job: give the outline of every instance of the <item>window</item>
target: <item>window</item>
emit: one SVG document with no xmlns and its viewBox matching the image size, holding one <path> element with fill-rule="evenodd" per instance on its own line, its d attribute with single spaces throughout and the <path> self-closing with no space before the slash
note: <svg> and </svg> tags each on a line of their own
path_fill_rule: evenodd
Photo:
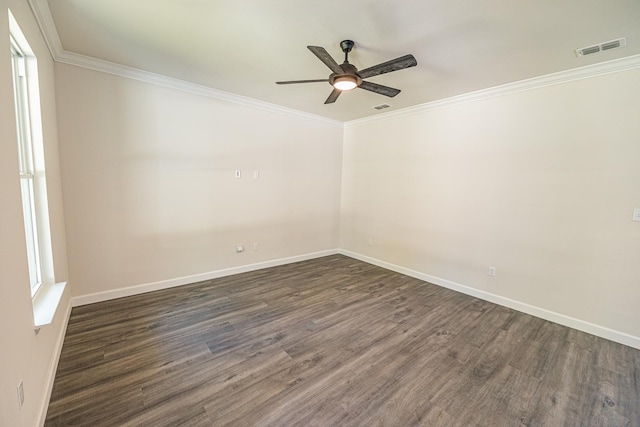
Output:
<svg viewBox="0 0 640 427">
<path fill-rule="evenodd" d="M 44 135 L 42 121 L 37 59 L 26 38 L 9 9 L 9 42 L 12 64 L 18 151 L 17 156 L 22 206 L 23 210 L 30 288 L 32 300 L 34 327 L 37 332 L 43 326 L 51 324 L 62 299 L 67 282 L 56 282 L 54 269 L 51 227 L 49 219 L 49 207 L 45 167 Z"/>
<path fill-rule="evenodd" d="M 30 120 L 30 111 L 26 61 L 24 54 L 15 40 L 11 36 L 11 55 L 13 70 L 14 93 L 17 125 L 17 134 L 19 161 L 19 172 L 21 188 L 28 261 L 31 291 L 33 297 L 42 284 L 42 273 L 40 249 L 38 234 L 38 226 L 35 191 L 35 175 L 33 141 Z"/>
</svg>

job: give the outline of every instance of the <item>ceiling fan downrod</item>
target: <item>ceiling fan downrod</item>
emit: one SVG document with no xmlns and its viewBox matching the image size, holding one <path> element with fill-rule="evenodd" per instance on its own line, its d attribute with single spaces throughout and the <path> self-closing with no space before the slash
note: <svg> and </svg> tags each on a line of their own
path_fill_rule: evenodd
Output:
<svg viewBox="0 0 640 427">
<path fill-rule="evenodd" d="M 343 40 L 340 44 L 342 50 L 345 54 L 345 58 L 344 63 L 349 63 L 348 59 L 348 55 L 349 53 L 352 49 L 355 43 L 351 40 Z"/>
</svg>

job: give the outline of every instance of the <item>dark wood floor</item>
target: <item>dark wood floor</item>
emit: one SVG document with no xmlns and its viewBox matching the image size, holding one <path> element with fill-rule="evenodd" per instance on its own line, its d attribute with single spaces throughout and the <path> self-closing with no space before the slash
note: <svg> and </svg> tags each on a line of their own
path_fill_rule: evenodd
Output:
<svg viewBox="0 0 640 427">
<path fill-rule="evenodd" d="M 338 255 L 72 309 L 45 425 L 140 426 L 254 426 L 471 426 L 640 426 L 640 351 L 355 260 Z"/>
</svg>

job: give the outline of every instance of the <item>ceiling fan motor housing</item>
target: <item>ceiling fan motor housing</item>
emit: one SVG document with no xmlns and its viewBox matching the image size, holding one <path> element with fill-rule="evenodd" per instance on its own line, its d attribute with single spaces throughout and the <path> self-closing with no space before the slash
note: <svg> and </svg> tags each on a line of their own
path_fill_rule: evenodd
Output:
<svg viewBox="0 0 640 427">
<path fill-rule="evenodd" d="M 350 64 L 345 62 L 339 66 L 344 71 L 341 74 L 337 73 L 332 73 L 329 77 L 329 83 L 332 87 L 336 79 L 337 78 L 346 76 L 350 76 L 354 78 L 357 86 L 361 86 L 362 80 L 357 73 L 357 68 Z"/>
</svg>

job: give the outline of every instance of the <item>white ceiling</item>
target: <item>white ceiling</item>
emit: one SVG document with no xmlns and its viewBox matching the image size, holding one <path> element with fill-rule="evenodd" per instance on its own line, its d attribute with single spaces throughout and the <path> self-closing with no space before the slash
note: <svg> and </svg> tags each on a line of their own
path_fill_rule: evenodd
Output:
<svg viewBox="0 0 640 427">
<path fill-rule="evenodd" d="M 640 0 L 335 0 L 313 1 L 279 0 L 47 0 L 63 50 L 171 77 L 340 121 L 348 121 L 517 81 L 614 59 L 640 54 Z M 410 53 L 416 57 L 419 66 L 372 78 L 370 81 L 403 90 L 393 99 L 358 89 L 342 94 L 335 104 L 322 104 L 332 90 L 327 82 L 280 86 L 274 81 L 327 78 L 331 71 L 305 47 L 309 45 L 324 46 L 339 64 L 343 59 L 339 44 L 342 39 L 353 39 L 356 44 L 349 61 L 361 69 Z M 573 49 L 620 38 L 627 37 L 627 47 L 578 58 Z M 393 107 L 379 112 L 371 107 L 384 103 Z"/>
</svg>

